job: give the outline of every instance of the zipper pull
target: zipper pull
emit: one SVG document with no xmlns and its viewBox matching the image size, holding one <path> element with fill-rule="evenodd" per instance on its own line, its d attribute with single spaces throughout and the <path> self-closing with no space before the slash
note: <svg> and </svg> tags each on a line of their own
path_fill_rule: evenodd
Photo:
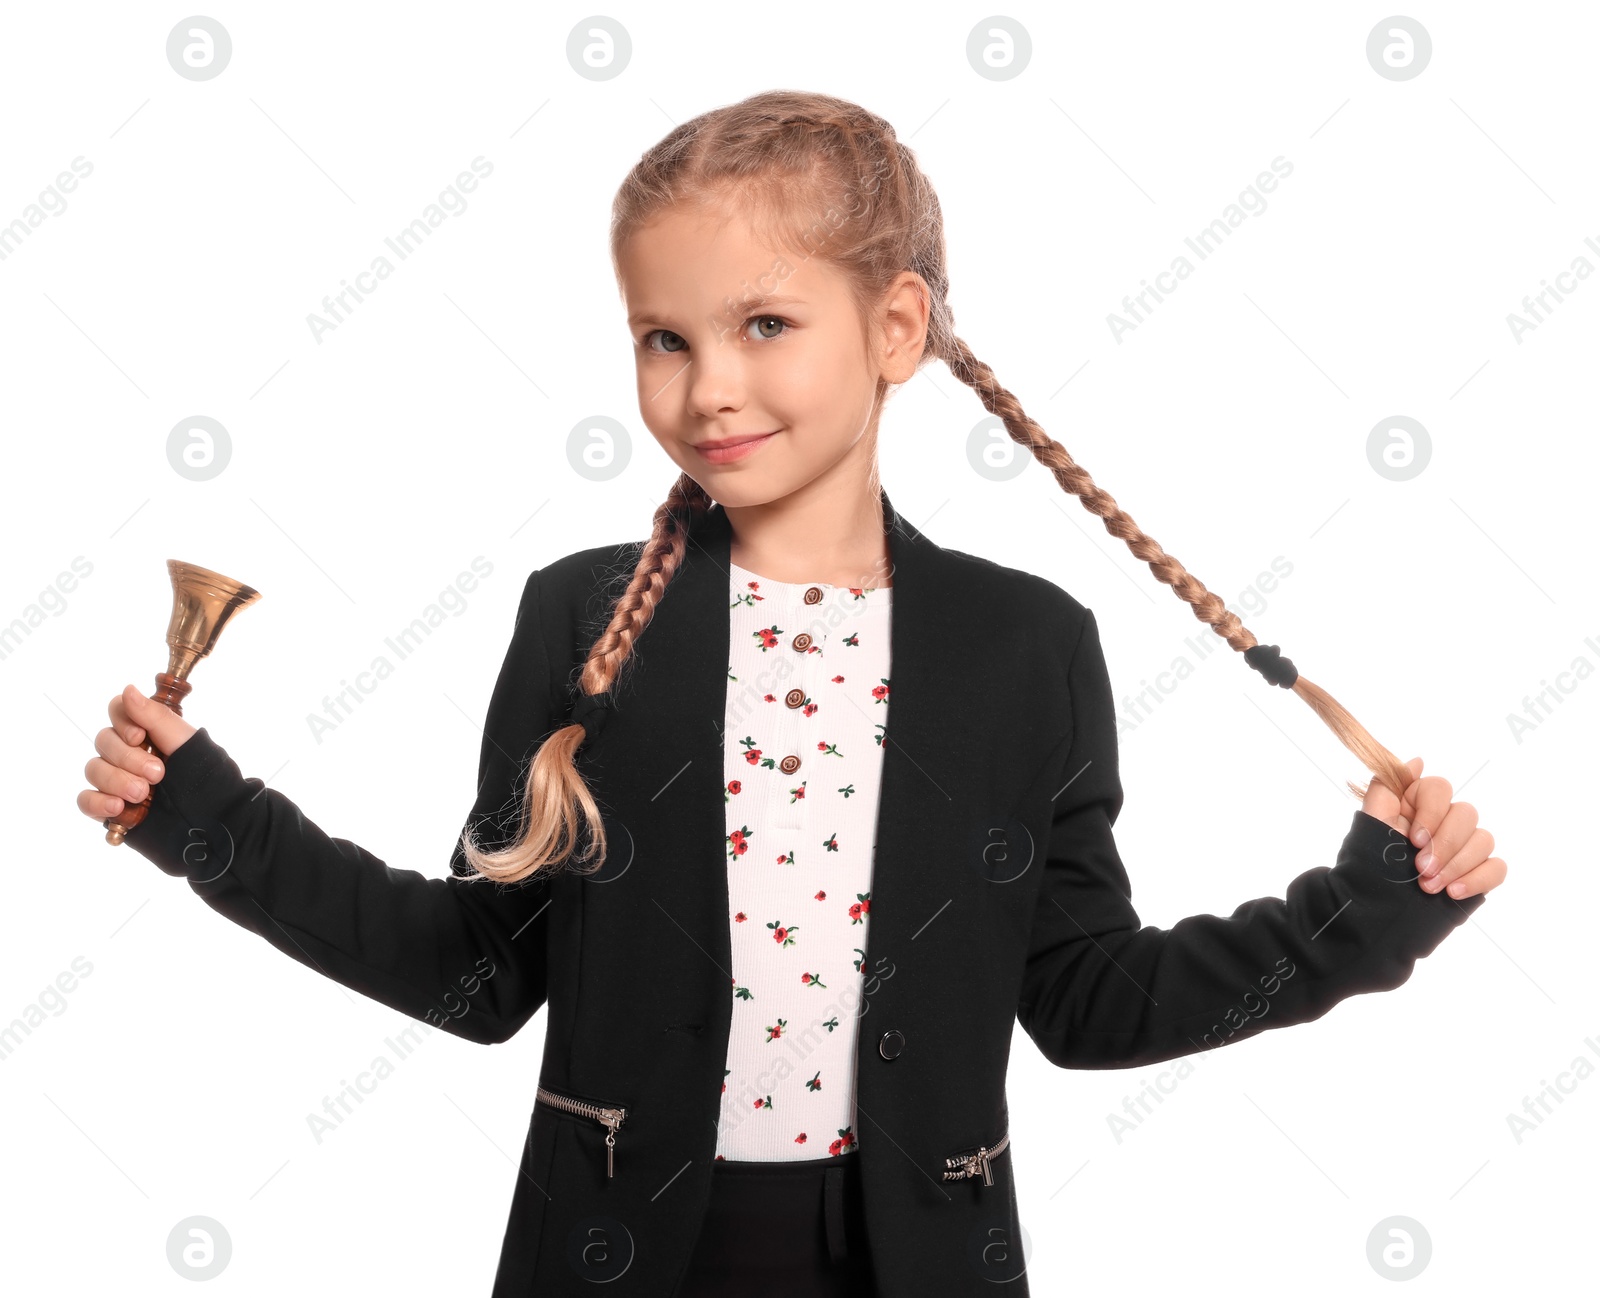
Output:
<svg viewBox="0 0 1600 1298">
<path fill-rule="evenodd" d="M 993 1186 L 993 1179 L 990 1164 L 989 1152 L 987 1147 L 980 1147 L 976 1155 L 977 1162 L 982 1172 L 985 1186 Z"/>
<path fill-rule="evenodd" d="M 602 1110 L 601 1120 L 607 1127 L 606 1143 L 607 1147 L 607 1169 L 608 1179 L 614 1178 L 614 1151 L 617 1130 L 620 1125 L 620 1116 L 616 1110 Z"/>
</svg>

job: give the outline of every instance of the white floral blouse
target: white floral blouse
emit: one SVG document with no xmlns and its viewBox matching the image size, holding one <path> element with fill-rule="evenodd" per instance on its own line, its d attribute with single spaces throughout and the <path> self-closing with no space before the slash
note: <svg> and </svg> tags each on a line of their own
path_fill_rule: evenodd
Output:
<svg viewBox="0 0 1600 1298">
<path fill-rule="evenodd" d="M 730 590 L 730 660 L 724 721 L 726 840 L 732 959 L 732 1022 L 723 1087 L 716 1158 L 743 1161 L 813 1160 L 852 1151 L 857 1144 L 854 1079 L 883 748 L 889 698 L 891 587 L 849 588 L 820 583 L 779 583 L 732 564 Z"/>
</svg>

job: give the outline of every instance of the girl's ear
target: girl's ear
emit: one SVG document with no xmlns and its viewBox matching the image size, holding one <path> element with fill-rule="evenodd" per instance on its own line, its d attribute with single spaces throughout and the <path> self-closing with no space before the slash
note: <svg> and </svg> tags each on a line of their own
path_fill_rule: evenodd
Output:
<svg viewBox="0 0 1600 1298">
<path fill-rule="evenodd" d="M 878 312 L 879 340 L 878 364 L 884 378 L 894 384 L 906 383 L 916 372 L 926 345 L 928 320 L 931 297 L 925 280 L 915 272 L 907 270 L 900 273 L 885 292 Z"/>
</svg>

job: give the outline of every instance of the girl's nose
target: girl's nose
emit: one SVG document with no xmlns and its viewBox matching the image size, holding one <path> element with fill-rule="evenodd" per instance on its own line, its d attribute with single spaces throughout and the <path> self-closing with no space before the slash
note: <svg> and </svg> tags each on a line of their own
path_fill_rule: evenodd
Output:
<svg viewBox="0 0 1600 1298">
<path fill-rule="evenodd" d="M 724 354 L 707 356 L 703 351 L 692 357 L 680 380 L 686 382 L 687 400 L 690 412 L 701 418 L 713 418 L 722 412 L 741 410 L 745 394 L 745 381 L 737 358 L 726 353 L 728 349 L 713 347 L 712 351 Z"/>
</svg>

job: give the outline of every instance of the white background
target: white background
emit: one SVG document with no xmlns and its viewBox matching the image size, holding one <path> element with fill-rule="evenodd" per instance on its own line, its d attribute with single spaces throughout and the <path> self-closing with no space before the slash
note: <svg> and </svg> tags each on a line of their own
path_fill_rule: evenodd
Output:
<svg viewBox="0 0 1600 1298">
<path fill-rule="evenodd" d="M 0 660 L 10 730 L 5 785 L 11 883 L 0 933 L 0 1023 L 20 1015 L 81 955 L 93 970 L 0 1066 L 5 1111 L 3 1261 L 6 1292 L 192 1293 L 165 1258 L 168 1231 L 194 1213 L 223 1222 L 235 1250 L 215 1293 L 488 1293 L 539 1068 L 545 1015 L 493 1050 L 436 1033 L 320 1145 L 306 1121 L 408 1021 L 245 935 L 75 809 L 108 698 L 164 667 L 170 556 L 214 567 L 264 591 L 197 671 L 188 716 L 324 827 L 401 867 L 441 876 L 474 790 L 480 725 L 526 572 L 576 548 L 641 538 L 676 471 L 638 419 L 628 341 L 605 248 L 611 195 L 635 158 L 678 121 L 765 88 L 808 88 L 852 98 L 890 119 L 940 188 L 958 333 L 1145 530 L 1229 602 L 1281 555 L 1294 569 L 1246 620 L 1403 758 L 1419 754 L 1479 810 L 1511 879 L 1398 990 L 1204 1057 L 1150 1118 L 1118 1143 L 1106 1119 L 1163 1068 L 1102 1073 L 1053 1070 L 1018 1031 L 1009 1081 L 1014 1158 L 1034 1292 L 1388 1293 L 1366 1254 L 1369 1231 L 1392 1214 L 1420 1221 L 1433 1244 L 1417 1293 L 1584 1284 L 1600 1080 L 1586 1079 L 1520 1144 L 1506 1118 L 1600 1040 L 1592 967 L 1595 885 L 1587 830 L 1600 643 L 1593 565 L 1595 277 L 1518 340 L 1506 317 L 1597 240 L 1595 11 L 1577 4 L 1414 8 L 1434 44 L 1420 77 L 1388 81 L 1366 61 L 1374 6 L 1016 6 L 1033 58 L 1012 80 L 979 77 L 965 55 L 981 7 L 626 5 L 604 11 L 631 34 L 631 64 L 608 82 L 580 78 L 565 53 L 584 8 L 510 5 L 223 6 L 232 63 L 209 82 L 180 78 L 164 54 L 179 8 L 11 6 L 0 51 L 0 224 L 19 218 L 78 156 L 93 172 L 0 263 L 0 346 L 7 477 L 0 625 L 22 617 L 79 555 L 93 572 Z M 1335 853 L 1355 806 L 1342 784 L 1365 773 L 1311 712 L 1217 646 L 1121 745 L 1127 801 L 1116 831 L 1146 925 L 1273 894 Z M 1131 694 L 1212 633 L 1039 467 L 995 483 L 966 459 L 979 401 L 938 364 L 895 395 L 882 425 L 883 479 L 897 506 L 938 543 L 1048 575 L 1095 610 L 1117 692 Z M 306 720 L 480 554 L 495 568 L 455 617 L 320 744 Z M 494 165 L 468 204 L 320 343 L 306 319 L 480 154 Z M 1106 319 L 1280 155 L 1294 172 L 1143 324 L 1117 341 Z M 194 414 L 221 421 L 233 441 L 227 471 L 195 483 L 168 465 L 168 433 Z M 595 414 L 627 426 L 632 460 L 612 481 L 588 481 L 568 464 L 568 432 Z M 1395 482 L 1368 463 L 1368 432 L 1394 414 L 1420 420 L 1432 438 L 1426 470 Z M 1582 657 L 1557 713 L 1518 739 L 1506 719 Z M 995 683 L 998 706 L 1026 706 L 1021 680 Z"/>
</svg>

